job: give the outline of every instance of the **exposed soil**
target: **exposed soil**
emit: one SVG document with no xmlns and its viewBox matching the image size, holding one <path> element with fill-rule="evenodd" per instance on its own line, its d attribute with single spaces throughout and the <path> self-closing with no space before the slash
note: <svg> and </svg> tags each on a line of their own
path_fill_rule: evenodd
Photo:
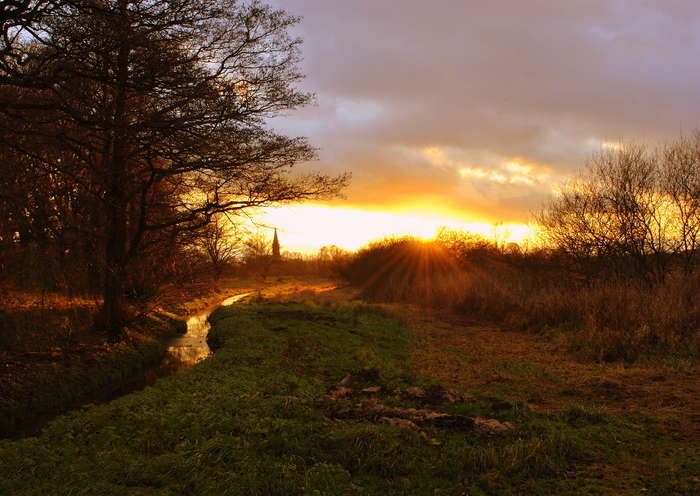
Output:
<svg viewBox="0 0 700 496">
<path fill-rule="evenodd" d="M 436 408 L 446 403 L 460 403 L 477 401 L 472 395 L 438 385 L 428 385 L 426 386 L 392 390 L 379 386 L 358 390 L 340 386 L 330 391 L 326 397 L 332 404 L 326 411 L 326 415 L 335 419 L 360 419 L 407 429 L 420 429 L 432 427 L 453 432 L 471 432 L 483 437 L 491 437 L 500 436 L 513 427 L 511 423 L 479 417 L 471 417 L 464 415 L 442 413 L 433 409 L 407 407 L 406 403 L 416 402 Z M 399 402 L 400 406 L 389 406 L 382 404 L 381 400 L 390 397 Z M 350 398 L 354 404 L 342 406 L 336 404 Z M 360 397 L 363 401 L 355 403 Z M 348 378 L 359 374 L 350 374 Z"/>
<path fill-rule="evenodd" d="M 700 442 L 700 376 L 693 370 L 684 372 L 669 368 L 651 368 L 604 363 L 593 363 L 580 360 L 563 346 L 542 335 L 524 331 L 507 331 L 495 326 L 475 325 L 452 314 L 438 313 L 426 314 L 426 310 L 401 306 L 391 309 L 407 321 L 417 337 L 413 352 L 416 373 L 423 377 L 429 377 L 447 386 L 476 391 L 483 395 L 491 395 L 495 401 L 501 398 L 526 401 L 533 409 L 541 411 L 554 411 L 565 408 L 574 403 L 588 407 L 598 405 L 611 414 L 621 415 L 637 423 L 643 423 L 662 432 L 672 433 L 694 442 Z"/>
</svg>

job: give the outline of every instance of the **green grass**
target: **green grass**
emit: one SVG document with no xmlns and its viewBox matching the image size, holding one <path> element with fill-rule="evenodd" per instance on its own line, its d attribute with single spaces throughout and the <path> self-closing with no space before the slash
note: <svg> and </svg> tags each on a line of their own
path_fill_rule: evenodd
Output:
<svg viewBox="0 0 700 496">
<path fill-rule="evenodd" d="M 490 374 L 499 375 L 510 378 L 535 377 L 545 378 L 553 382 L 561 382 L 560 378 L 537 365 L 524 361 L 513 359 L 495 359 L 487 366 Z"/>
<path fill-rule="evenodd" d="M 354 389 L 378 384 L 392 388 L 416 385 L 408 353 L 412 338 L 407 326 L 370 306 L 344 303 L 307 305 L 266 301 L 223 308 L 211 315 L 216 323 L 212 335 L 220 347 L 214 356 L 190 370 L 159 380 L 154 386 L 106 404 L 58 418 L 38 438 L 0 442 L 0 494 L 23 495 L 293 495 L 396 494 L 414 495 L 563 494 L 637 494 L 644 487 L 648 494 L 684 494 L 700 488 L 693 479 L 700 474 L 700 455 L 697 448 L 612 416 L 600 409 L 575 404 L 558 414 L 533 413 L 523 402 L 513 401 L 513 408 L 493 412 L 491 400 L 442 407 L 445 412 L 489 417 L 511 422 L 517 427 L 500 439 L 483 439 L 469 433 L 453 433 L 436 430 L 404 430 L 363 420 L 330 420 L 326 413 L 337 406 L 323 396 L 343 376 L 367 368 L 377 368 L 381 374 L 377 380 L 351 384 Z"/>
</svg>

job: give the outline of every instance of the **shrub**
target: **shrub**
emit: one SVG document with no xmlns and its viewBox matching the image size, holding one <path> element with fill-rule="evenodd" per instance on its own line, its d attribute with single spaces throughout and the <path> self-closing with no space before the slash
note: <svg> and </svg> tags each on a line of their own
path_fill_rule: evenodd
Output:
<svg viewBox="0 0 700 496">
<path fill-rule="evenodd" d="M 410 300 L 414 298 L 416 285 L 426 287 L 425 294 L 429 296 L 435 276 L 442 276 L 454 273 L 457 269 L 456 263 L 443 246 L 436 242 L 425 241 L 409 236 L 388 238 L 372 242 L 358 251 L 356 255 L 345 267 L 342 274 L 349 283 L 361 288 L 363 299 L 380 302 Z"/>
<path fill-rule="evenodd" d="M 412 237 L 390 238 L 373 242 L 360 250 L 348 265 L 344 274 L 348 282 L 359 287 L 364 300 L 376 302 L 407 302 L 426 307 L 455 311 L 474 321 L 498 323 L 508 328 L 541 331 L 564 329 L 570 349 L 589 359 L 630 363 L 645 359 L 673 356 L 694 357 L 700 354 L 700 277 L 676 274 L 654 284 L 633 278 L 611 277 L 605 280 L 589 281 L 579 280 L 566 270 L 556 252 L 509 250 L 501 250 L 481 238 L 455 231 L 444 231 L 437 241 L 423 241 Z"/>
</svg>

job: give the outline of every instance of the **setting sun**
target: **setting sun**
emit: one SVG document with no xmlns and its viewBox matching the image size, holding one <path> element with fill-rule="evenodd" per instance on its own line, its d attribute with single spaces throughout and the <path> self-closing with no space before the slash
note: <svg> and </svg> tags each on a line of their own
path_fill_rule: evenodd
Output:
<svg viewBox="0 0 700 496">
<path fill-rule="evenodd" d="M 520 242 L 532 234 L 531 228 L 523 224 L 495 225 L 483 222 L 458 222 L 441 215 L 427 215 L 388 213 L 329 207 L 320 205 L 303 205 L 269 210 L 258 219 L 262 224 L 278 229 L 283 249 L 293 252 L 316 253 L 321 246 L 334 245 L 349 250 L 355 250 L 372 240 L 395 235 L 410 235 L 425 239 L 432 239 L 440 227 L 445 227 L 477 233 L 489 238 L 497 237 L 508 242 Z"/>
</svg>

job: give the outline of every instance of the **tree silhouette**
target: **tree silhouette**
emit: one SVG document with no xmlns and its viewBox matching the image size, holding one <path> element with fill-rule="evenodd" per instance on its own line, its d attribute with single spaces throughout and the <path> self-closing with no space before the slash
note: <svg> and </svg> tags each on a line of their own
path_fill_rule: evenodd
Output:
<svg viewBox="0 0 700 496">
<path fill-rule="evenodd" d="M 3 190 L 13 194 L 13 183 L 42 185 L 9 203 L 32 227 L 33 236 L 51 237 L 60 230 L 72 233 L 75 242 L 90 251 L 102 285 L 103 302 L 96 324 L 118 339 L 128 318 L 123 302 L 125 290 L 139 283 L 145 268 L 150 268 L 190 233 L 207 225 L 214 214 L 337 195 L 347 182 L 348 176 L 331 177 L 316 173 L 292 177 L 288 170 L 297 162 L 312 159 L 316 154 L 304 138 L 290 138 L 273 132 L 266 120 L 309 103 L 313 97 L 292 86 L 302 77 L 297 69 L 299 40 L 290 37 L 286 31 L 299 19 L 256 2 L 244 6 L 233 0 L 211 2 L 203 0 L 88 0 L 57 4 L 43 15 L 31 41 L 14 41 L 15 61 L 0 66 L 0 153 L 16 156 L 14 164 L 4 160 Z"/>
<path fill-rule="evenodd" d="M 700 246 L 700 131 L 652 149 L 642 142 L 630 141 L 617 148 L 608 148 L 588 157 L 581 172 L 571 181 L 561 185 L 557 193 L 547 200 L 536 215 L 542 237 L 566 259 L 570 268 L 587 279 L 593 279 L 615 275 L 622 278 L 636 278 L 652 282 L 661 282 L 671 273 L 680 270 L 687 275 L 697 270 L 698 250 Z"/>
<path fill-rule="evenodd" d="M 254 232 L 245 239 L 243 245 L 243 260 L 250 274 L 256 278 L 262 280 L 266 280 L 274 262 L 271 253 L 271 249 L 272 245 L 268 237 L 261 231 Z"/>
<path fill-rule="evenodd" d="M 30 31 L 40 23 L 43 17 L 53 9 L 68 2 L 61 0 L 2 0 L 0 3 L 0 60 L 9 59 L 16 59 L 17 53 L 13 53 L 14 48 L 24 31 Z"/>
</svg>

